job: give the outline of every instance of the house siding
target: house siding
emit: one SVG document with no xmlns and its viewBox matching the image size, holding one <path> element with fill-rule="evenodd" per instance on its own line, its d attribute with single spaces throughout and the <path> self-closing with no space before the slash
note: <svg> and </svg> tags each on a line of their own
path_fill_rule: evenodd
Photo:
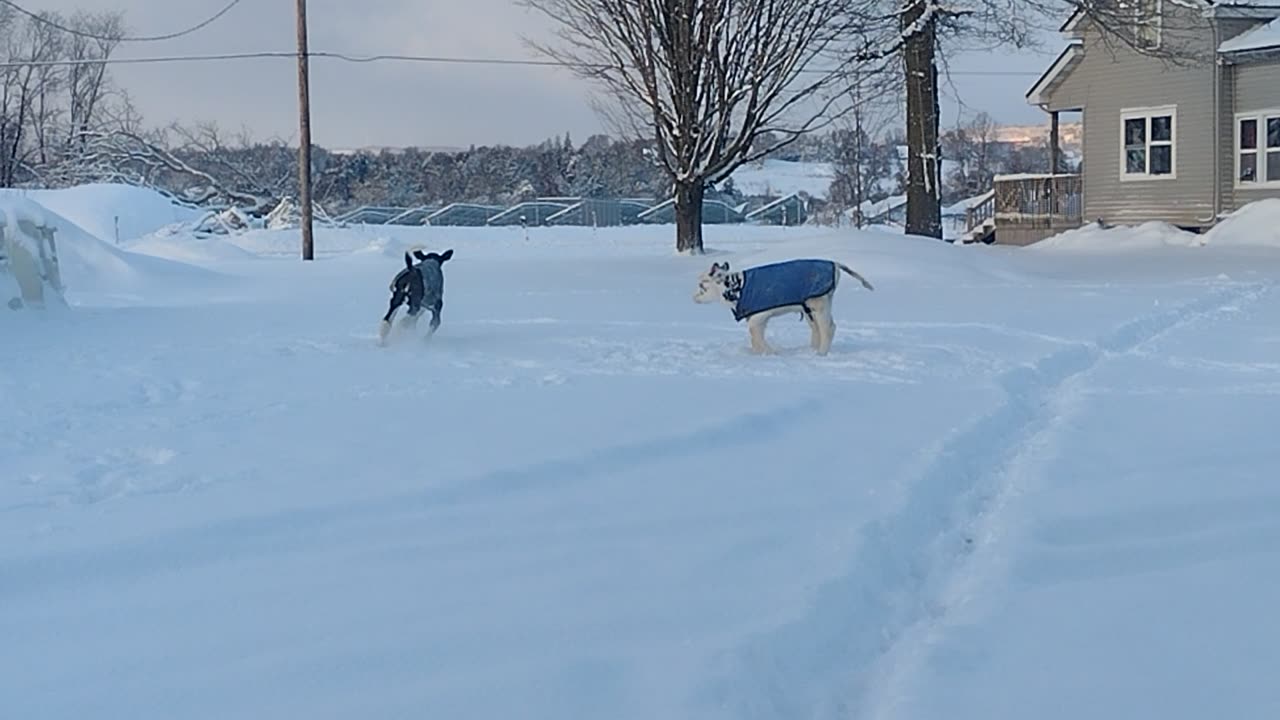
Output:
<svg viewBox="0 0 1280 720">
<path fill-rule="evenodd" d="M 1221 161 L 1219 169 L 1219 191 L 1221 200 L 1220 213 L 1227 213 L 1234 209 L 1236 200 L 1234 191 L 1235 169 L 1233 150 L 1235 140 L 1234 133 L 1234 108 L 1236 104 L 1236 75 L 1232 66 L 1222 66 L 1220 70 L 1221 80 L 1220 99 L 1221 131 L 1218 137 L 1218 144 Z"/>
<path fill-rule="evenodd" d="M 1210 62 L 1176 64 L 1138 54 L 1128 49 L 1105 46 L 1095 31 L 1086 36 L 1086 56 L 1077 71 L 1089 86 L 1085 112 L 1088 118 L 1083 144 L 1088 166 L 1084 172 L 1085 219 L 1120 224 L 1162 221 L 1185 227 L 1202 227 L 1213 222 L 1215 183 L 1213 138 L 1216 112 L 1213 101 L 1213 66 Z M 1128 109 L 1174 106 L 1174 178 L 1121 181 L 1122 137 L 1121 113 Z M 1215 52 L 1212 29 L 1207 20 L 1195 12 L 1165 2 L 1163 43 L 1203 57 L 1211 57 Z"/>
<path fill-rule="evenodd" d="M 1218 112 L 1213 102 L 1214 36 L 1211 22 L 1196 11 L 1165 2 L 1162 38 L 1163 44 L 1204 59 L 1197 62 L 1183 61 L 1176 63 L 1141 55 L 1111 40 L 1103 40 L 1097 29 L 1085 26 L 1078 34 L 1085 47 L 1080 63 L 1048 93 L 1047 110 L 1083 109 L 1083 163 L 1084 220 L 1126 225 L 1158 220 L 1186 227 L 1205 228 L 1214 222 L 1215 195 L 1223 179 L 1215 170 L 1213 139 Z M 1174 177 L 1122 181 L 1122 113 L 1133 109 L 1174 106 Z"/>
<path fill-rule="evenodd" d="M 1235 114 L 1263 110 L 1280 110 L 1280 63 L 1260 63 L 1228 66 L 1223 73 L 1229 77 L 1233 92 L 1229 103 L 1224 103 L 1224 163 L 1225 169 L 1224 196 L 1227 200 L 1224 210 L 1229 211 L 1237 209 L 1253 201 L 1270 198 L 1280 198 L 1280 188 L 1253 188 L 1235 187 Z"/>
</svg>

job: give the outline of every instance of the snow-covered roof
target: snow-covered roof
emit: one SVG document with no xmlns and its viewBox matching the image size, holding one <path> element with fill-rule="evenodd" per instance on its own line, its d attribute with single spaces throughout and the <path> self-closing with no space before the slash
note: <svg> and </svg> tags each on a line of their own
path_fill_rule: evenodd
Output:
<svg viewBox="0 0 1280 720">
<path fill-rule="evenodd" d="M 993 182 L 1007 182 L 1033 180 L 1046 180 L 1058 177 L 1080 177 L 1073 173 L 1010 173 L 1008 174 L 997 174 L 993 176 Z"/>
<path fill-rule="evenodd" d="M 944 217 L 951 216 L 964 216 L 969 209 L 978 205 L 985 201 L 992 196 L 993 191 L 987 191 L 987 192 L 964 199 L 942 209 L 942 214 Z"/>
<path fill-rule="evenodd" d="M 1247 31 L 1222 43 L 1218 49 L 1220 53 L 1235 53 L 1280 47 L 1280 19 L 1275 19 L 1268 23 Z"/>
<path fill-rule="evenodd" d="M 1188 0 L 1193 3 L 1199 3 L 1203 16 L 1216 17 L 1258 18 L 1265 19 L 1273 17 L 1272 13 L 1280 13 L 1280 0 Z M 1081 5 L 1078 5 L 1057 30 L 1063 33 L 1072 33 L 1078 31 L 1080 22 L 1085 19 L 1086 14 Z"/>
<path fill-rule="evenodd" d="M 888 214 L 897 209 L 903 206 L 907 203 L 907 199 L 906 195 L 896 195 L 875 202 L 869 201 L 863 201 L 860 205 L 859 210 L 862 216 L 867 219 L 875 219 Z"/>
<path fill-rule="evenodd" d="M 1203 12 L 1205 15 L 1217 17 L 1256 18 L 1267 19 L 1280 12 L 1280 0 L 1206 0 L 1206 7 Z"/>
</svg>

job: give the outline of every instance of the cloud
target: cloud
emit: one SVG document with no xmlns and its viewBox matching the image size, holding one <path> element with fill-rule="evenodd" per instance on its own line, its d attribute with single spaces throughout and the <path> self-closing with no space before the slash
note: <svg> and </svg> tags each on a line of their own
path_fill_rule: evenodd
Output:
<svg viewBox="0 0 1280 720">
<path fill-rule="evenodd" d="M 350 64 L 316 57 L 311 64 L 314 141 L 326 146 L 397 145 L 459 146 L 499 143 L 523 145 L 568 132 L 581 139 L 604 128 L 590 106 L 590 87 L 566 70 L 532 67 L 401 63 Z M 308 0 L 310 49 L 365 54 L 381 53 L 498 58 L 534 58 L 521 37 L 549 38 L 551 21 L 508 0 Z M 228 128 L 248 127 L 256 137 L 296 138 L 296 66 L 290 58 L 219 63 L 116 66 L 113 76 L 133 97 L 148 124 L 163 125 L 172 120 L 213 121 Z M 244 2 L 208 28 L 179 40 L 122 46 L 120 57 L 294 49 L 295 23 L 292 2 Z M 134 33 L 153 34 L 189 26 L 224 7 L 227 0 L 112 0 Z M 966 103 L 1009 122 L 1035 122 L 1042 118 L 1022 100 L 1023 78 L 956 77 Z M 1002 69 L 1010 66 L 1006 59 L 990 55 L 955 61 L 955 67 Z M 60 10 L 99 6 L 100 0 L 43 0 L 40 6 Z M 1038 70 L 1047 60 L 1032 59 L 1027 69 Z"/>
</svg>

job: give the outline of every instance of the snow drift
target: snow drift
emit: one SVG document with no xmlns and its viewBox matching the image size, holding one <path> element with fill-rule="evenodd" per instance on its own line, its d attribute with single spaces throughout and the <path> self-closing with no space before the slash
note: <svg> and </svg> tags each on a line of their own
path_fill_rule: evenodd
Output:
<svg viewBox="0 0 1280 720">
<path fill-rule="evenodd" d="M 162 231 L 125 244 L 125 249 L 132 253 L 197 265 L 208 265 L 226 261 L 251 260 L 259 257 L 219 236 L 195 237 L 179 234 L 168 234 Z"/>
<path fill-rule="evenodd" d="M 1181 230 L 1169 224 L 1161 222 L 1149 222 L 1134 226 L 1101 227 L 1096 224 L 1091 224 L 1056 235 L 1028 246 L 1028 250 L 1037 251 L 1041 250 L 1127 252 L 1142 251 L 1166 247 L 1193 247 L 1201 244 L 1199 236 Z"/>
<path fill-rule="evenodd" d="M 1181 230 L 1167 223 L 1149 222 L 1134 226 L 1124 225 L 1106 228 L 1091 224 L 1053 236 L 1030 246 L 1031 250 L 1053 250 L 1095 252 L 1129 252 L 1171 247 L 1180 248 L 1202 247 L 1265 248 L 1280 249 L 1280 199 L 1266 199 L 1249 203 L 1225 217 L 1211 229 L 1202 235 Z"/>
<path fill-rule="evenodd" d="M 115 244 L 118 218 L 119 239 L 121 244 L 157 231 L 167 226 L 196 220 L 205 213 L 178 204 L 159 192 L 152 189 L 117 183 L 91 183 L 67 188 L 28 190 L 6 190 L 4 194 L 25 196 L 80 227 L 89 234 L 109 243 Z"/>
<path fill-rule="evenodd" d="M 1204 235 L 1204 240 L 1207 245 L 1226 247 L 1268 247 L 1280 249 L 1280 199 L 1273 198 L 1250 203 L 1230 214 Z"/>
<path fill-rule="evenodd" d="M 53 229 L 62 284 L 69 301 L 84 300 L 92 296 L 103 299 L 114 296 L 138 297 L 144 291 L 180 287 L 194 289 L 210 286 L 219 276 L 214 272 L 180 262 L 128 252 L 103 241 L 60 214 L 49 209 L 26 194 L 10 191 L 0 195 L 0 201 L 13 211 L 34 218 Z M 78 214 L 89 217 L 89 211 L 81 209 Z M 101 207 L 103 203 L 87 203 Z M 92 193 L 85 190 L 87 197 L 92 197 Z"/>
</svg>

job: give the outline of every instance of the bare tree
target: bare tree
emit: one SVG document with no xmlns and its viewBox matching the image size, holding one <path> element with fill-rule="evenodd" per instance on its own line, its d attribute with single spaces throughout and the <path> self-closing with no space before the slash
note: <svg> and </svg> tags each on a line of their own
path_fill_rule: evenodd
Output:
<svg viewBox="0 0 1280 720">
<path fill-rule="evenodd" d="M 104 128 L 103 120 L 123 119 L 131 108 L 123 94 L 113 93 L 105 65 L 123 33 L 122 15 L 112 12 L 91 14 L 79 12 L 68 19 L 55 12 L 17 12 L 11 4 L 0 6 L 0 89 L 0 186 L 15 186 L 59 174 L 67 162 L 67 155 L 75 151 L 71 138 Z"/>
<path fill-rule="evenodd" d="M 996 125 L 994 120 L 987 112 L 979 112 L 967 123 L 944 134 L 942 140 L 943 154 L 953 162 L 955 168 L 948 179 L 958 199 L 979 195 L 990 187 L 995 171 L 997 144 Z"/>
<path fill-rule="evenodd" d="M 835 213 L 851 209 L 854 226 L 861 227 L 866 223 L 861 211 L 864 203 L 881 199 L 887 194 L 879 187 L 890 173 L 886 150 L 893 150 L 880 140 L 900 114 L 900 79 L 888 73 L 878 73 L 869 77 L 857 75 L 848 89 L 851 99 L 850 110 L 838 123 L 839 129 L 832 133 L 833 147 L 833 179 L 829 192 L 829 200 Z"/>
<path fill-rule="evenodd" d="M 85 34 L 70 34 L 68 44 L 68 59 L 77 62 L 70 67 L 67 82 L 69 105 L 68 139 L 78 138 L 83 142 L 88 131 L 92 130 L 95 116 L 107 91 L 107 68 L 105 61 L 109 59 L 124 35 L 123 15 L 115 11 L 92 13 L 80 11 L 73 16 L 69 26 Z"/>
<path fill-rule="evenodd" d="M 702 252 L 702 202 L 705 188 L 727 178 L 740 165 L 760 158 L 827 124 L 841 94 L 837 86 L 849 69 L 891 56 L 895 50 L 881 48 L 866 28 L 883 26 L 877 0 L 518 0 L 550 17 L 558 28 L 556 44 L 530 43 L 537 49 L 597 83 L 610 99 L 615 121 L 624 133 L 653 138 L 657 159 L 671 184 L 675 203 L 678 251 Z M 856 51 L 835 54 L 836 48 L 859 42 Z M 771 135 L 774 141 L 762 145 L 756 141 Z"/>
<path fill-rule="evenodd" d="M 33 127 L 42 127 L 48 117 L 49 109 L 41 106 L 40 100 L 47 97 L 55 76 L 42 64 L 56 59 L 61 47 L 60 38 L 46 21 L 54 17 L 46 13 L 35 17 L 26 17 L 20 20 L 10 17 L 4 28 L 5 56 L 8 61 L 27 64 L 6 65 L 0 78 L 4 86 L 0 98 L 0 186 L 7 187 L 13 186 L 32 146 L 29 135 Z"/>
<path fill-rule="evenodd" d="M 32 67 L 34 83 L 30 121 L 31 139 L 34 144 L 29 164 L 47 164 L 58 150 L 56 136 L 58 123 L 62 120 L 63 110 L 57 96 L 65 84 L 66 68 L 57 65 L 46 64 Z M 63 34 L 47 24 L 37 24 L 29 29 L 37 39 L 36 44 L 44 47 L 43 55 L 50 59 L 64 56 L 66 38 Z"/>
<path fill-rule="evenodd" d="M 1043 35 L 1056 31 L 1059 24 L 1068 17 L 1076 17 L 1079 25 L 1088 27 L 1095 41 L 1113 51 L 1134 52 L 1175 64 L 1198 62 L 1213 58 L 1213 53 L 1205 54 L 1203 35 L 1208 26 L 1201 12 L 1216 4 L 1231 4 L 1218 0 L 971 0 L 958 5 L 964 9 L 944 13 L 940 33 L 950 52 L 968 48 L 992 49 L 1003 46 L 1023 48 L 1036 46 Z"/>
<path fill-rule="evenodd" d="M 169 148 L 164 132 L 140 134 L 122 130 L 107 132 L 89 131 L 71 139 L 84 150 L 59 171 L 62 182 L 95 181 L 116 181 L 156 188 L 178 185 L 171 178 L 180 178 L 184 187 L 183 199 L 193 204 L 214 204 L 239 207 L 253 214 L 262 214 L 278 199 L 267 193 L 243 190 L 235 184 L 235 180 L 230 182 L 182 158 L 180 153 Z"/>
</svg>

